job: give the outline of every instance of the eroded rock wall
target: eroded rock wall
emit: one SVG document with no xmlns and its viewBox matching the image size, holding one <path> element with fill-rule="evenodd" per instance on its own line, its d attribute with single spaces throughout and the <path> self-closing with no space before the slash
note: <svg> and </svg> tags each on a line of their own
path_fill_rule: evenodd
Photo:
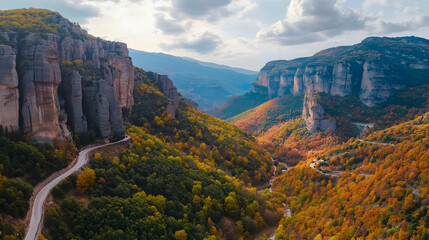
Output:
<svg viewBox="0 0 429 240">
<path fill-rule="evenodd" d="M 78 38 L 60 36 L 53 34 L 44 34 L 36 33 L 20 35 L 12 32 L 0 32 L 0 124 L 30 135 L 37 140 L 43 142 L 51 142 L 54 137 L 62 137 L 61 125 L 59 121 L 59 112 L 65 113 L 67 124 L 75 133 L 94 129 L 102 137 L 110 137 L 124 135 L 125 131 L 123 124 L 123 114 L 128 115 L 131 111 L 133 103 L 134 69 L 126 44 L 86 38 L 86 32 L 68 21 L 59 19 L 65 23 L 64 31 L 71 32 Z M 83 86 L 83 82 L 92 81 L 92 87 Z"/>
<path fill-rule="evenodd" d="M 19 102 L 18 79 L 18 75 L 16 71 L 16 51 L 11 46 L 0 45 L 0 110 L 0 124 L 9 131 L 15 131 L 19 130 Z"/>
<path fill-rule="evenodd" d="M 311 57 L 286 61 L 282 60 L 270 62 L 261 70 L 258 79 L 254 83 L 251 91 L 264 95 L 271 99 L 291 93 L 295 95 L 305 94 L 309 96 L 316 92 L 321 92 L 335 96 L 343 97 L 353 94 L 359 97 L 362 103 L 369 107 L 373 107 L 385 102 L 397 92 L 407 86 L 413 81 L 407 77 L 407 72 L 414 70 L 429 70 L 429 40 L 410 37 L 403 38 L 368 38 L 361 43 L 353 46 L 328 49 L 318 53 Z M 312 99 L 305 97 L 303 114 L 309 130 L 314 131 L 318 129 L 325 131 L 336 126 L 329 121 L 324 123 L 324 116 L 323 106 L 317 103 L 317 99 Z"/>
</svg>

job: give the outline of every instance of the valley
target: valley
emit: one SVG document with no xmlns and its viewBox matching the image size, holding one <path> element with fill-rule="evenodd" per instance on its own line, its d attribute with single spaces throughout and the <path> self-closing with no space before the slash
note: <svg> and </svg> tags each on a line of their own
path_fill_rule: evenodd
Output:
<svg viewBox="0 0 429 240">
<path fill-rule="evenodd" d="M 32 8 L 0 11 L 0 239 L 191 239 L 213 240 L 218 239 L 429 239 L 429 40 L 417 37 L 369 37 L 352 46 L 341 46 L 320 51 L 309 57 L 268 62 L 258 73 L 183 57 L 128 49 L 127 44 L 95 37 L 57 12 Z"/>
</svg>

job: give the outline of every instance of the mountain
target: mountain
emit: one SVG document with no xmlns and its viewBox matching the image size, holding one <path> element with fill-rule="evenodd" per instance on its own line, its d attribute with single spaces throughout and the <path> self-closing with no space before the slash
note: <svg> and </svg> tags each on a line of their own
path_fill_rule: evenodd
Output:
<svg viewBox="0 0 429 240">
<path fill-rule="evenodd" d="M 248 94 L 231 100 L 211 113 L 218 117 L 229 118 L 256 106 L 253 98 L 257 97 L 262 102 L 289 94 L 299 95 L 316 91 L 323 92 L 333 96 L 343 97 L 353 95 L 358 96 L 361 102 L 368 107 L 373 107 L 385 102 L 398 91 L 407 87 L 427 83 L 428 64 L 428 40 L 416 37 L 384 38 L 371 37 L 355 45 L 328 49 L 320 52 L 311 57 L 295 59 L 288 61 L 282 60 L 270 62 L 260 71 L 258 78 L 253 84 L 252 89 Z M 329 129 L 324 126 L 314 120 L 314 129 L 321 127 L 325 130 Z M 306 106 L 312 104 L 307 97 Z"/>
<path fill-rule="evenodd" d="M 53 188 L 42 228 L 40 239 L 97 239 L 252 239 L 259 233 L 276 226 L 282 215 L 280 199 L 256 191 L 255 186 L 262 187 L 268 184 L 274 170 L 270 154 L 258 144 L 253 136 L 237 127 L 197 110 L 198 104 L 180 95 L 177 88 L 169 76 L 147 71 L 134 66 L 124 43 L 106 41 L 91 35 L 56 12 L 40 9 L 20 9 L 0 12 L 0 239 L 23 239 L 31 217 L 32 197 L 60 173 L 73 166 L 80 148 L 121 138 L 126 134 L 132 138 L 130 142 L 113 143 L 92 153 L 91 160 L 79 173 L 73 174 Z M 234 71 L 216 69 L 228 73 Z"/>
<path fill-rule="evenodd" d="M 202 109 L 210 108 L 221 104 L 225 102 L 231 97 L 243 94 L 249 90 L 253 81 L 257 78 L 257 72 L 220 65 L 211 63 L 203 62 L 188 58 L 184 58 L 160 53 L 153 53 L 134 50 L 130 49 L 130 54 L 135 65 L 146 70 L 168 75 L 172 79 L 182 95 L 193 100 L 199 104 Z"/>
<path fill-rule="evenodd" d="M 200 65 L 213 68 L 219 69 L 230 70 L 247 75 L 257 75 L 258 73 L 257 71 L 247 70 L 248 69 L 237 68 L 219 64 L 207 62 L 202 61 L 187 57 L 182 57 L 183 59 L 199 63 Z"/>
<path fill-rule="evenodd" d="M 263 145 L 273 153 L 274 157 L 293 165 L 313 151 L 322 151 L 324 147 L 364 134 L 372 129 L 379 130 L 411 119 L 429 110 L 429 40 L 415 37 L 387 38 L 372 37 L 352 46 L 340 47 L 324 50 L 311 57 L 285 61 L 275 61 L 267 63 L 260 71 L 258 80 L 254 82 L 251 91 L 242 96 L 234 98 L 209 113 L 228 120 L 241 128 L 252 132 Z"/>
</svg>

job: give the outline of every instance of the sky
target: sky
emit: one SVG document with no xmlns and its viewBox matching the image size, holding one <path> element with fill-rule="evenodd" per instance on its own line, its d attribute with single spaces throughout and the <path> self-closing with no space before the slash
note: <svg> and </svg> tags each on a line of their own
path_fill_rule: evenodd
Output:
<svg viewBox="0 0 429 240">
<path fill-rule="evenodd" d="M 59 12 L 73 22 L 77 22 L 92 35 L 113 41 L 127 42 L 129 48 L 151 52 L 159 52 L 258 71 L 269 61 L 281 59 L 287 60 L 312 55 L 321 50 L 331 47 L 356 44 L 370 36 L 415 36 L 429 38 L 429 0 L 0 0 L 0 10 L 20 8 L 44 8 Z"/>
</svg>

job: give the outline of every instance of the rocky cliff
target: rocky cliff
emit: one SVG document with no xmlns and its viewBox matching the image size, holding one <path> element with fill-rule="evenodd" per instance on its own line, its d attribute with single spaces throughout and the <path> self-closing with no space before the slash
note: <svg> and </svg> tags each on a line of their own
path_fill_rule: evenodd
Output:
<svg viewBox="0 0 429 240">
<path fill-rule="evenodd" d="M 267 64 L 260 72 L 258 79 L 253 85 L 252 92 L 264 95 L 271 99 L 289 94 L 299 95 L 306 94 L 303 104 L 303 116 L 306 121 L 308 129 L 312 131 L 319 129 L 324 131 L 335 130 L 335 123 L 325 118 L 323 106 L 318 103 L 316 99 L 311 99 L 312 93 L 317 92 L 323 92 L 330 95 L 343 97 L 353 94 L 357 95 L 365 106 L 373 107 L 386 101 L 399 90 L 414 84 L 413 79 L 413 73 L 428 74 L 429 64 L 429 40 L 413 37 L 404 37 L 402 38 L 367 38 L 358 45 L 328 49 L 318 53 L 311 57 L 297 59 L 289 61 L 274 61 Z"/>
<path fill-rule="evenodd" d="M 57 137 L 62 137 L 63 132 L 68 129 L 61 129 L 61 120 L 65 119 L 68 125 L 75 133 L 89 130 L 93 130 L 101 137 L 118 137 L 124 134 L 123 118 L 129 116 L 133 103 L 134 69 L 126 44 L 106 41 L 92 37 L 78 26 L 61 17 L 58 13 L 47 11 L 41 12 L 37 10 L 21 10 L 27 11 L 31 14 L 39 14 L 43 22 L 39 24 L 41 30 L 36 29 L 7 29 L 8 25 L 0 26 L 0 124 L 30 135 L 40 141 L 48 142 Z"/>
<path fill-rule="evenodd" d="M 11 130 L 15 130 L 19 129 L 19 103 L 18 80 L 18 75 L 16 71 L 16 52 L 9 46 L 4 46 L 0 45 L 0 107 L 0 125 L 7 128 Z"/>
</svg>

